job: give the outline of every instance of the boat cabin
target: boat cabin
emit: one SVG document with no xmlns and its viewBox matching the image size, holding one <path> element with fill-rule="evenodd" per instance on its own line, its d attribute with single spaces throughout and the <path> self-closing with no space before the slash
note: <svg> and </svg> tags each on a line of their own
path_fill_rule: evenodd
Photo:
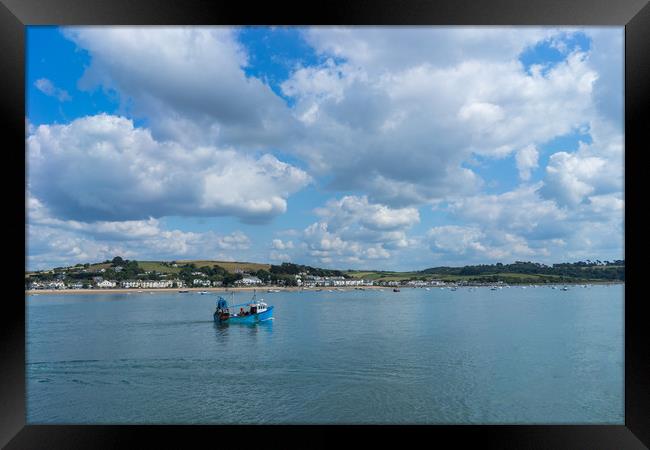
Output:
<svg viewBox="0 0 650 450">
<path fill-rule="evenodd" d="M 256 303 L 252 303 L 249 305 L 251 314 L 256 314 L 261 313 L 267 310 L 268 306 L 266 303 L 262 302 L 258 302 Z"/>
</svg>

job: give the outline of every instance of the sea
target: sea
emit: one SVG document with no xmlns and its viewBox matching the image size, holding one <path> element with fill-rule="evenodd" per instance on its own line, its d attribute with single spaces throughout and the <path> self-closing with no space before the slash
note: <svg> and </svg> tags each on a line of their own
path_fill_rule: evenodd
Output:
<svg viewBox="0 0 650 450">
<path fill-rule="evenodd" d="M 400 292 L 377 290 L 257 292 L 257 297 L 274 306 L 274 319 L 257 325 L 215 323 L 212 316 L 219 293 L 201 295 L 195 292 L 43 295 L 26 296 L 26 422 L 35 424 L 624 424 L 624 285 L 618 285 L 570 286 L 568 291 L 549 287 L 513 286 L 495 290 L 485 287 L 446 289 L 402 288 Z M 251 291 L 225 295 L 230 304 L 250 301 Z"/>
</svg>

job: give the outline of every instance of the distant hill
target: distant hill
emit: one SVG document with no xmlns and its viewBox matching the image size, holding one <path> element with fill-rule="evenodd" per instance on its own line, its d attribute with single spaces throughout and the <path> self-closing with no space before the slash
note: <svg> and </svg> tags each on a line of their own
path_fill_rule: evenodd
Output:
<svg viewBox="0 0 650 450">
<path fill-rule="evenodd" d="M 473 265 L 458 267 L 443 266 L 430 268 L 419 271 L 404 272 L 382 271 L 352 271 L 345 272 L 348 276 L 378 281 L 391 281 L 428 280 L 476 282 L 483 283 L 500 282 L 515 284 L 523 284 L 577 282 L 620 281 L 625 281 L 625 264 L 623 259 L 614 261 L 590 261 L 554 264 L 550 266 L 539 263 L 517 261 L 513 264 Z"/>
</svg>

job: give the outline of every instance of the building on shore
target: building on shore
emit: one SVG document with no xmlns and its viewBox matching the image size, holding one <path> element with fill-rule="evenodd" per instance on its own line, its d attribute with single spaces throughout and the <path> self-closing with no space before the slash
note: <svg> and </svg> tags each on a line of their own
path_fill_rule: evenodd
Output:
<svg viewBox="0 0 650 450">
<path fill-rule="evenodd" d="M 251 286 L 254 285 L 260 285 L 262 284 L 262 280 L 255 276 L 248 276 L 243 278 L 234 282 L 237 285 Z"/>
<path fill-rule="evenodd" d="M 180 280 L 124 280 L 120 284 L 122 288 L 163 288 L 184 287 L 184 283 Z"/>
</svg>

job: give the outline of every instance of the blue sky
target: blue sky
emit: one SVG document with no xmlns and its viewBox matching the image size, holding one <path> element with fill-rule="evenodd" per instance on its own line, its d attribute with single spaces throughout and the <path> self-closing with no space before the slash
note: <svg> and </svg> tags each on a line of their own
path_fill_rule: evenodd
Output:
<svg viewBox="0 0 650 450">
<path fill-rule="evenodd" d="M 85 28 L 27 27 L 27 89 L 28 270 L 102 260 L 118 255 L 131 259 L 205 259 L 303 263 L 322 267 L 408 270 L 436 266 L 532 260 L 549 263 L 565 261 L 623 259 L 623 158 L 622 87 L 623 28 L 363 27 L 354 28 L 232 27 L 89 27 Z"/>
</svg>

